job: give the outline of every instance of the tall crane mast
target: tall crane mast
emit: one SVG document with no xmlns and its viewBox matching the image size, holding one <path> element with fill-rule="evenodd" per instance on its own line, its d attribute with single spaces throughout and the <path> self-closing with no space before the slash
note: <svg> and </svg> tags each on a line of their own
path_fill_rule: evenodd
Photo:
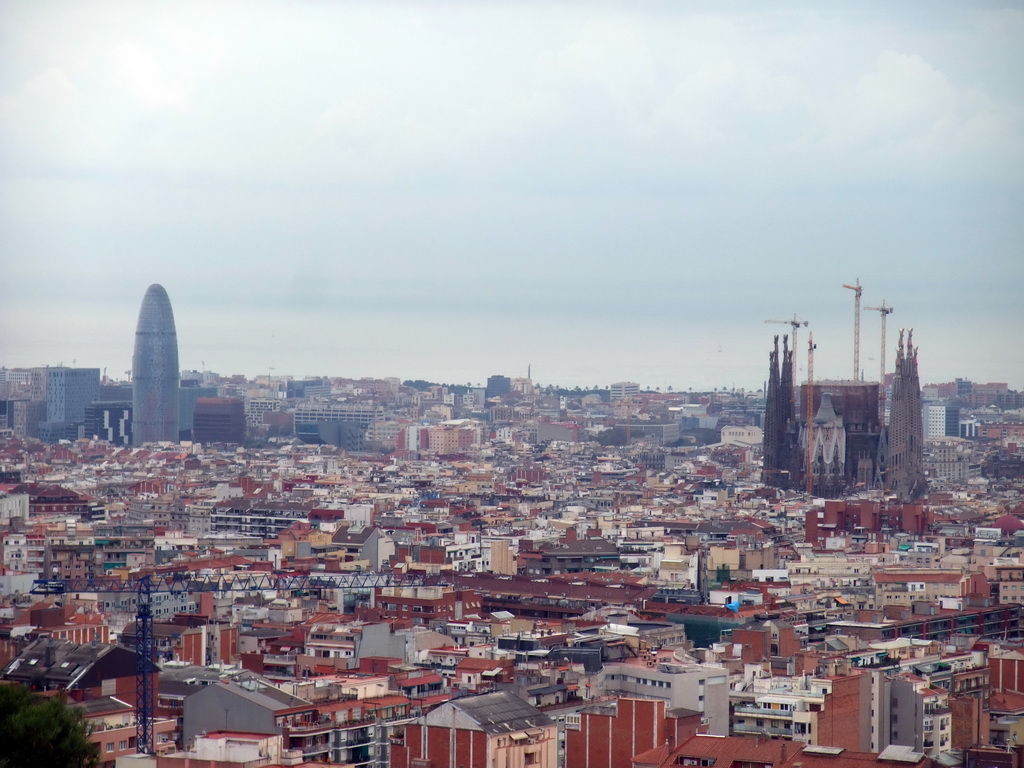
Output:
<svg viewBox="0 0 1024 768">
<path fill-rule="evenodd" d="M 854 322 L 853 379 L 855 381 L 860 380 L 861 376 L 860 369 L 860 331 L 861 299 L 863 287 L 861 286 L 858 278 L 855 285 L 843 284 L 843 287 L 851 290 L 855 292 L 854 312 Z"/>
<path fill-rule="evenodd" d="M 765 320 L 765 324 L 779 324 L 790 325 L 792 328 L 792 343 L 791 348 L 797 355 L 798 345 L 798 330 L 801 326 L 808 327 L 809 321 L 798 319 L 795 312 L 793 318 L 786 320 Z"/>
<path fill-rule="evenodd" d="M 30 591 L 34 594 L 60 595 L 79 592 L 108 593 L 136 593 L 135 642 L 136 672 L 136 743 L 138 752 L 150 755 L 155 754 L 153 722 L 153 710 L 156 698 L 155 661 L 155 641 L 153 629 L 152 596 L 159 593 L 276 591 L 329 589 L 344 590 L 366 590 L 378 587 L 423 585 L 427 581 L 425 576 L 382 572 L 353 572 L 342 574 L 316 575 L 238 574 L 227 576 L 140 575 L 123 580 L 109 577 L 37 580 Z"/>
<path fill-rule="evenodd" d="M 805 486 L 807 495 L 812 497 L 814 489 L 813 455 L 814 447 L 814 425 L 813 392 L 814 375 L 813 371 L 814 353 L 815 346 L 813 342 L 813 333 L 808 333 L 808 370 L 805 394 Z"/>
<path fill-rule="evenodd" d="M 881 316 L 881 339 L 879 393 L 880 407 L 880 421 L 884 424 L 885 402 L 886 348 L 886 326 L 887 316 L 893 312 L 895 308 L 887 306 L 884 299 L 881 306 L 873 307 L 865 307 L 865 309 L 879 311 Z"/>
</svg>

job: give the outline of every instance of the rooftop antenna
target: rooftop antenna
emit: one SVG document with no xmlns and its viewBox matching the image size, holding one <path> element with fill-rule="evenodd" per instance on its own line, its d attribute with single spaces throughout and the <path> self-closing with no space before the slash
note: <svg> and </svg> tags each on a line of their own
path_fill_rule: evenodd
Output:
<svg viewBox="0 0 1024 768">
<path fill-rule="evenodd" d="M 863 287 L 859 284 L 859 277 L 854 285 L 843 284 L 843 287 L 855 291 L 854 314 L 854 339 L 853 362 L 853 381 L 860 380 L 861 376 L 859 361 L 860 359 L 860 321 L 861 299 Z"/>
</svg>

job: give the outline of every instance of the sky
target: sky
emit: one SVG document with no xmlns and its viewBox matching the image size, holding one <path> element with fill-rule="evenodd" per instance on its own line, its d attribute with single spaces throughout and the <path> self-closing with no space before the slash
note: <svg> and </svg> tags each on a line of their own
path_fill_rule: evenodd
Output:
<svg viewBox="0 0 1024 768">
<path fill-rule="evenodd" d="M 0 1 L 0 366 L 75 365 L 105 368 L 114 379 L 130 369 L 137 313 L 148 284 L 163 284 L 175 310 L 181 367 L 253 375 L 395 376 L 474 385 L 497 373 L 584 388 L 626 379 L 662 389 L 761 388 L 774 335 L 789 328 L 764 321 L 800 318 L 800 371 L 805 371 L 807 331 L 814 332 L 816 379 L 852 376 L 855 282 L 861 281 L 865 308 L 889 304 L 887 362 L 891 371 L 899 328 L 913 328 L 923 381 L 999 381 L 1024 390 L 1024 11 L 1017 2 L 496 2 L 345 2 L 341 0 L 76 2 Z M 862 311 L 860 367 L 866 379 L 878 379 L 881 313 Z"/>
</svg>

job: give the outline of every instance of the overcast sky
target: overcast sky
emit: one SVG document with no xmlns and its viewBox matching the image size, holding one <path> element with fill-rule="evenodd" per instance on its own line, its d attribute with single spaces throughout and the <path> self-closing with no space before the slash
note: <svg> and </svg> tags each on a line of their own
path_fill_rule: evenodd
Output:
<svg viewBox="0 0 1024 768">
<path fill-rule="evenodd" d="M 0 365 L 73 364 L 103 367 L 114 377 L 129 369 L 138 308 L 149 283 L 165 285 L 176 315 L 181 365 L 224 373 L 383 376 L 477 383 L 493 373 L 523 375 L 531 362 L 535 381 L 585 386 L 632 379 L 653 387 L 761 387 L 775 327 L 763 321 L 798 316 L 814 331 L 818 379 L 852 374 L 853 294 L 841 285 L 861 280 L 865 307 L 889 302 L 889 368 L 899 327 L 914 327 L 925 382 L 966 377 L 1024 388 L 1024 17 L 1019 3 L 949 2 L 327 2 L 48 2 L 0 2 Z M 863 312 L 861 365 L 868 379 L 879 375 L 879 312 Z"/>
</svg>

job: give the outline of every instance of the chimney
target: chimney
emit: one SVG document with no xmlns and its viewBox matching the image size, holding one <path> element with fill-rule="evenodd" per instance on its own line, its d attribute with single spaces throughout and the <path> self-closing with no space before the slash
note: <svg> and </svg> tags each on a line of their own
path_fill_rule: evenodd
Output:
<svg viewBox="0 0 1024 768">
<path fill-rule="evenodd" d="M 52 667 L 55 662 L 55 650 L 53 638 L 48 636 L 44 648 L 44 664 L 47 668 Z"/>
</svg>

